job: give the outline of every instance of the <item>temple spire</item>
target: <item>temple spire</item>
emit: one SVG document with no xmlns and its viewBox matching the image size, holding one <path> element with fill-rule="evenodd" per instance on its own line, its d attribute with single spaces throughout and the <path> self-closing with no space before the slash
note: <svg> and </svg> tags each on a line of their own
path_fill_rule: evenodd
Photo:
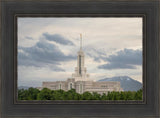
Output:
<svg viewBox="0 0 160 118">
<path fill-rule="evenodd" d="M 82 34 L 80 34 L 80 50 L 82 50 Z"/>
</svg>

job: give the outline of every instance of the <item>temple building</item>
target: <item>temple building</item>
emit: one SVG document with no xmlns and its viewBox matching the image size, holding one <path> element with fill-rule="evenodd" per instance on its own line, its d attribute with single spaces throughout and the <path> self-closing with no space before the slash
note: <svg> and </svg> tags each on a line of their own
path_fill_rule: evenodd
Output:
<svg viewBox="0 0 160 118">
<path fill-rule="evenodd" d="M 92 80 L 87 73 L 87 68 L 85 66 L 85 55 L 82 49 L 82 35 L 80 35 L 80 50 L 78 51 L 77 58 L 77 67 L 75 67 L 75 72 L 73 73 L 71 78 L 69 78 L 65 81 L 61 81 L 45 82 L 42 83 L 42 87 L 39 89 L 48 88 L 52 90 L 57 90 L 61 89 L 62 90 L 67 91 L 71 89 L 75 89 L 77 93 L 79 93 L 81 94 L 87 91 L 93 93 L 93 92 L 97 92 L 97 93 L 101 94 L 105 93 L 106 94 L 110 91 L 123 91 L 123 89 L 121 87 L 120 82 L 116 82 L 108 81 L 107 82 L 97 81 Z"/>
</svg>

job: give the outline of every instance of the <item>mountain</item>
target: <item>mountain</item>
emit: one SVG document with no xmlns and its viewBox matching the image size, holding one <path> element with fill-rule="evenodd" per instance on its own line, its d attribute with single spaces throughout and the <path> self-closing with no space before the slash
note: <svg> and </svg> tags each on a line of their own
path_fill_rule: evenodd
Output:
<svg viewBox="0 0 160 118">
<path fill-rule="evenodd" d="M 124 91 L 136 91 L 142 88 L 142 83 L 139 82 L 127 76 L 117 76 L 115 77 L 102 79 L 98 81 L 119 81 L 121 83 L 121 87 L 122 87 Z"/>
</svg>

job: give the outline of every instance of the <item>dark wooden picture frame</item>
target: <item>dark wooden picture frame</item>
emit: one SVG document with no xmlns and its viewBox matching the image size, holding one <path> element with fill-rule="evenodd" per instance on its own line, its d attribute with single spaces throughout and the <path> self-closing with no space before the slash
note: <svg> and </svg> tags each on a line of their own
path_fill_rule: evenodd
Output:
<svg viewBox="0 0 160 118">
<path fill-rule="evenodd" d="M 14 17 L 14 37 L 15 35 L 14 44 L 14 62 L 14 70 L 16 71 L 14 75 L 14 86 L 14 104 L 42 104 L 40 103 L 47 104 L 145 104 L 146 102 L 146 81 L 146 62 L 145 58 L 146 54 L 146 33 L 146 18 L 145 14 L 16 14 Z M 18 40 L 17 34 L 18 36 L 17 26 L 18 24 L 17 19 L 20 18 L 29 18 L 27 17 L 36 18 L 52 18 L 57 17 L 59 18 L 64 17 L 71 18 L 78 17 L 85 18 L 89 17 L 92 18 L 103 17 L 110 18 L 108 17 L 121 18 L 133 18 L 137 17 L 138 18 L 142 18 L 142 27 L 143 37 L 142 42 L 143 52 L 143 71 L 142 75 L 143 79 L 142 81 L 143 87 L 143 99 L 141 100 L 126 100 L 128 101 L 122 100 L 84 100 L 46 100 L 45 101 L 39 100 L 18 100 L 18 87 L 17 82 L 18 84 L 18 80 L 17 73 L 18 75 L 17 68 L 17 62 L 18 58 L 17 54 Z"/>
<path fill-rule="evenodd" d="M 5 117 L 66 117 L 64 116 L 73 117 L 141 117 L 159 117 L 159 100 L 160 96 L 159 91 L 159 39 L 159 1 L 105 1 L 58 1 L 34 1 L 30 2 L 22 1 L 24 2 L 12 1 L 4 1 L 0 3 L 2 7 L 1 22 L 2 26 L 1 45 L 1 86 L 1 114 L 2 118 Z M 22 102 L 17 101 L 17 74 L 16 76 L 17 70 L 17 51 L 16 20 L 17 16 L 33 16 L 31 17 L 39 16 L 48 17 L 52 16 L 81 17 L 112 17 L 110 16 L 119 17 L 143 17 L 143 101 L 20 101 Z"/>
</svg>

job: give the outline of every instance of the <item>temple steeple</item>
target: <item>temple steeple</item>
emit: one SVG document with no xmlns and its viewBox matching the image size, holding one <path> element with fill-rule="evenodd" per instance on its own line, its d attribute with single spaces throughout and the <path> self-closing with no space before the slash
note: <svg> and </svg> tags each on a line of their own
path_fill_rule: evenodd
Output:
<svg viewBox="0 0 160 118">
<path fill-rule="evenodd" d="M 82 34 L 80 34 L 80 50 L 82 50 Z"/>
<path fill-rule="evenodd" d="M 77 57 L 77 67 L 75 68 L 75 72 L 72 76 L 80 79 L 80 78 L 84 80 L 85 79 L 89 77 L 89 75 L 85 72 L 87 71 L 85 66 L 84 68 L 85 59 L 85 56 L 83 51 L 82 48 L 82 34 L 80 34 L 80 49 L 77 54 L 78 54 Z"/>
</svg>

